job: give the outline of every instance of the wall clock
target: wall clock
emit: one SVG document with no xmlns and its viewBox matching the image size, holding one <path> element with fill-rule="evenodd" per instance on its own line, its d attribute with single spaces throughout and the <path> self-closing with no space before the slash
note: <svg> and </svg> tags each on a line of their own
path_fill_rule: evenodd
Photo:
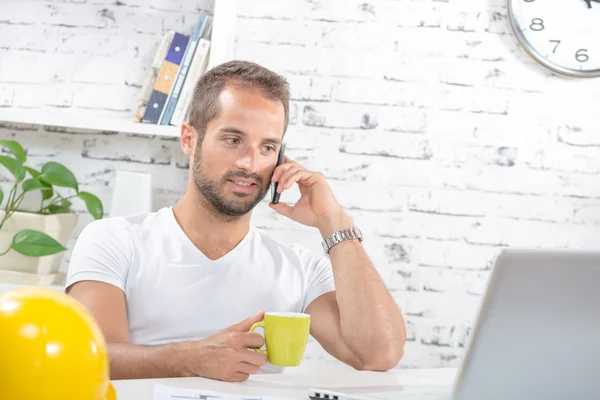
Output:
<svg viewBox="0 0 600 400">
<path fill-rule="evenodd" d="M 509 18 L 517 38 L 526 51 L 539 63 L 557 73 L 577 77 L 600 77 L 600 0 L 508 0 Z"/>
</svg>

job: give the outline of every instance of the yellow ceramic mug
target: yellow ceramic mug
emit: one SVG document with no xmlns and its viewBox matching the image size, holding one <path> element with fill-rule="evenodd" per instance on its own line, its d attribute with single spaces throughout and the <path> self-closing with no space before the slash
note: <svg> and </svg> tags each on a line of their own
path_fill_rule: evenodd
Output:
<svg viewBox="0 0 600 400">
<path fill-rule="evenodd" d="M 307 343 L 310 329 L 310 315 L 302 313 L 274 312 L 266 312 L 263 321 L 255 323 L 249 330 L 253 331 L 258 327 L 262 327 L 264 331 L 266 350 L 258 349 L 254 349 L 266 354 L 270 364 L 280 366 L 298 366 L 302 361 Z"/>
</svg>

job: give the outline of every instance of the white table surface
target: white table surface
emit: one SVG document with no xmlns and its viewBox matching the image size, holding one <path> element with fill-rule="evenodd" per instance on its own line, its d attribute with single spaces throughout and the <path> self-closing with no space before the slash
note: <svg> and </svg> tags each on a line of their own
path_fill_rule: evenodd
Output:
<svg viewBox="0 0 600 400">
<path fill-rule="evenodd" d="M 283 373 L 273 374 L 262 374 L 252 375 L 247 381 L 239 383 L 231 383 L 201 378 L 177 378 L 155 379 L 125 380 L 114 380 L 113 384 L 117 393 L 117 400 L 153 400 L 154 384 L 183 388 L 190 388 L 237 395 L 272 396 L 288 397 L 308 400 L 308 389 L 317 387 L 396 386 L 410 386 L 410 387 L 438 385 L 445 386 L 450 391 L 456 371 L 454 368 L 426 369 L 396 369 L 384 372 L 358 371 L 340 363 L 305 361 L 300 367 L 286 368 Z"/>
</svg>

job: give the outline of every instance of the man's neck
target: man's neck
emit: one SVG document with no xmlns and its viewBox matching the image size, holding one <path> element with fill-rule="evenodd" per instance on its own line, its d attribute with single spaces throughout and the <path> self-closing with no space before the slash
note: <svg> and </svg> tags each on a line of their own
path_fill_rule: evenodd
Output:
<svg viewBox="0 0 600 400">
<path fill-rule="evenodd" d="M 184 232 L 196 247 L 209 258 L 213 260 L 220 258 L 235 248 L 248 233 L 250 226 L 250 213 L 240 217 L 230 217 L 220 214 L 197 192 L 188 190 L 179 202 L 173 208 L 174 215 L 176 220 Z"/>
</svg>

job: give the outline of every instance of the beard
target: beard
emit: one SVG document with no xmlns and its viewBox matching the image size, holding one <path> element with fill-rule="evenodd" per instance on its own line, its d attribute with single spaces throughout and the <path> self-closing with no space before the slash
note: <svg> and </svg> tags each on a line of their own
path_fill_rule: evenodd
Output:
<svg viewBox="0 0 600 400">
<path fill-rule="evenodd" d="M 262 178 L 257 174 L 248 174 L 241 171 L 229 171 L 221 179 L 212 179 L 205 174 L 202 165 L 199 150 L 192 170 L 194 183 L 199 193 L 206 199 L 216 212 L 224 216 L 233 217 L 240 217 L 250 212 L 266 195 L 268 190 L 268 186 L 264 187 Z M 258 190 L 256 193 L 243 193 L 233 192 L 234 199 L 228 199 L 225 188 L 229 181 L 234 180 L 236 178 L 253 179 L 256 183 Z"/>
</svg>

